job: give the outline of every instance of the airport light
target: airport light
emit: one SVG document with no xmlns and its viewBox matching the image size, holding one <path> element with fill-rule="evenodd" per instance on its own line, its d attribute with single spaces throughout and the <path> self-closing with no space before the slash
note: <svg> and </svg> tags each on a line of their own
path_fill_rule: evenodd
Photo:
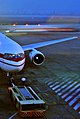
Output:
<svg viewBox="0 0 80 119">
<path fill-rule="evenodd" d="M 13 24 L 13 26 L 16 26 L 16 24 Z"/>
<path fill-rule="evenodd" d="M 25 84 L 25 83 L 27 79 L 23 77 L 24 78 L 21 78 L 22 83 Z"/>
<path fill-rule="evenodd" d="M 7 30 L 4 32 L 8 33 L 11 31 Z"/>
<path fill-rule="evenodd" d="M 37 25 L 40 26 L 40 24 Z"/>
<path fill-rule="evenodd" d="M 28 26 L 28 24 L 25 25 Z"/>
</svg>

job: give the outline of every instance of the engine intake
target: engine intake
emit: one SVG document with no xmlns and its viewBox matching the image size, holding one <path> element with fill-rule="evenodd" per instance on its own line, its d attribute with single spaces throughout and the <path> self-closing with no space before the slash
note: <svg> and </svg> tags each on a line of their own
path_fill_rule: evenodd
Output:
<svg viewBox="0 0 80 119">
<path fill-rule="evenodd" d="M 45 60 L 45 56 L 43 55 L 44 54 L 36 50 L 32 50 L 29 54 L 29 56 L 31 60 L 35 65 L 39 65 L 43 64 L 44 60 Z"/>
</svg>

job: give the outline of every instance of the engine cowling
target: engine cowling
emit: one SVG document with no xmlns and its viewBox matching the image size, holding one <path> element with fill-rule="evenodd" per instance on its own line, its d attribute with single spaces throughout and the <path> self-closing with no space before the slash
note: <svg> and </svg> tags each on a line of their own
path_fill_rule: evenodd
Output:
<svg viewBox="0 0 80 119">
<path fill-rule="evenodd" d="M 45 55 L 44 57 L 43 53 L 41 53 L 41 52 L 34 49 L 35 50 L 32 50 L 29 54 L 30 59 L 35 65 L 39 65 L 43 64 L 43 63 L 45 59 Z"/>
</svg>

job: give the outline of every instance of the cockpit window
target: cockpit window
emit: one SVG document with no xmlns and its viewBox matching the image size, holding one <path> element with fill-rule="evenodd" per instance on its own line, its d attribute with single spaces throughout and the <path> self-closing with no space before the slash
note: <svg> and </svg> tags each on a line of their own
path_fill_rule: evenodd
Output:
<svg viewBox="0 0 80 119">
<path fill-rule="evenodd" d="M 22 53 L 21 53 L 17 55 L 17 57 L 24 58 L 24 54 Z"/>
<path fill-rule="evenodd" d="M 13 59 L 20 58 L 24 58 L 24 54 L 22 53 L 17 54 L 13 54 L 5 53 L 4 56 L 5 59 L 11 59 L 15 58 Z"/>
</svg>

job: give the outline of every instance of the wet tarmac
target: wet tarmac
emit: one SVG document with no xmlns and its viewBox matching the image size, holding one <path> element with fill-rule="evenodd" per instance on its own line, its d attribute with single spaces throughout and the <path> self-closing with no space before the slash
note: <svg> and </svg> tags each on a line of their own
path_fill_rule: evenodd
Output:
<svg viewBox="0 0 80 119">
<path fill-rule="evenodd" d="M 17 85 L 22 85 L 21 80 L 20 82 L 21 77 L 27 77 L 27 80 L 25 84 L 26 86 L 28 85 L 32 87 L 37 92 L 39 96 L 41 96 L 43 100 L 47 103 L 49 107 L 44 118 L 45 119 L 79 119 L 80 117 L 80 101 L 79 103 L 80 97 L 80 37 L 79 32 L 66 32 L 68 33 L 62 32 L 48 32 L 44 33 L 40 33 L 34 34 L 30 33 L 24 34 L 14 34 L 16 33 L 10 34 L 6 34 L 20 44 L 23 45 L 31 43 L 39 42 L 44 41 L 61 38 L 74 36 L 78 36 L 78 39 L 75 39 L 71 41 L 67 41 L 62 43 L 57 44 L 41 48 L 37 49 L 42 52 L 43 52 L 46 57 L 46 59 L 43 65 L 39 66 L 34 66 L 30 61 L 28 54 L 28 51 L 26 54 L 26 58 L 27 58 L 25 66 L 23 70 L 15 77 L 16 81 L 15 81 Z M 8 95 L 8 90 L 7 92 L 8 86 L 8 78 L 6 78 L 6 73 L 1 70 L 0 71 L 0 119 L 8 119 L 13 115 L 14 115 L 13 119 L 22 119 L 16 114 L 16 110 Z"/>
</svg>

